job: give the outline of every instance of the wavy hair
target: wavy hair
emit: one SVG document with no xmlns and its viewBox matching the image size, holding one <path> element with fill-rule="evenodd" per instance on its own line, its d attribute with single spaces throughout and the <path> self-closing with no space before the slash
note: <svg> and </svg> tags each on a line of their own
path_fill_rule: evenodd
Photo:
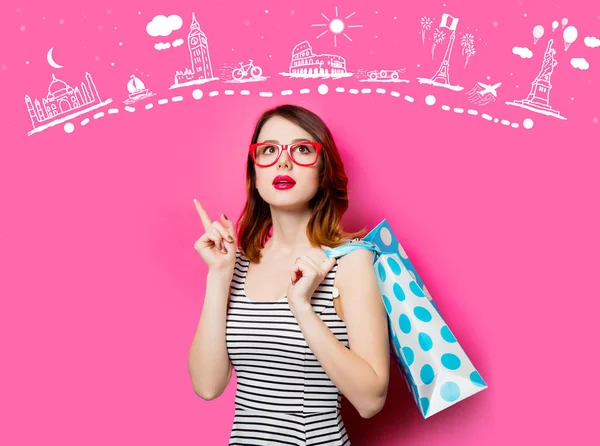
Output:
<svg viewBox="0 0 600 446">
<path fill-rule="evenodd" d="M 318 191 L 309 203 L 312 215 L 306 228 L 308 239 L 313 246 L 323 245 L 333 247 L 341 245 L 348 239 L 363 237 L 367 232 L 365 228 L 355 232 L 347 232 L 342 229 L 341 219 L 348 208 L 347 178 L 339 151 L 330 131 L 322 119 L 308 109 L 297 105 L 283 104 L 266 111 L 258 118 L 250 144 L 255 143 L 263 126 L 272 116 L 279 116 L 294 123 L 309 133 L 318 142 L 322 144 L 321 154 L 323 161 L 320 166 Z M 238 242 L 240 249 L 249 260 L 259 264 L 262 249 L 269 236 L 272 225 L 272 220 L 269 204 L 263 200 L 256 188 L 255 164 L 248 153 L 246 173 L 246 203 L 238 221 Z"/>
</svg>

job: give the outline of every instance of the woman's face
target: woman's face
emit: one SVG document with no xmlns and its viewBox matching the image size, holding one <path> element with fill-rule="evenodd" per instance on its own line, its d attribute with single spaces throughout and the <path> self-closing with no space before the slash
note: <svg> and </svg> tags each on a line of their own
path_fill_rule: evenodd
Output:
<svg viewBox="0 0 600 446">
<path fill-rule="evenodd" d="M 292 209 L 296 208 L 300 209 L 305 208 L 308 201 L 314 197 L 318 190 L 319 182 L 319 170 L 323 161 L 321 151 L 316 163 L 311 166 L 300 166 L 291 160 L 287 151 L 283 151 L 277 162 L 270 167 L 260 167 L 255 164 L 256 180 L 256 187 L 262 199 L 273 207 Z M 313 137 L 306 131 L 294 123 L 278 116 L 272 116 L 263 126 L 258 136 L 257 142 L 264 142 L 268 141 L 280 144 L 290 144 L 299 139 L 310 141 L 314 141 Z M 273 182 L 277 176 L 289 176 L 296 182 L 292 188 L 277 188 Z"/>
</svg>

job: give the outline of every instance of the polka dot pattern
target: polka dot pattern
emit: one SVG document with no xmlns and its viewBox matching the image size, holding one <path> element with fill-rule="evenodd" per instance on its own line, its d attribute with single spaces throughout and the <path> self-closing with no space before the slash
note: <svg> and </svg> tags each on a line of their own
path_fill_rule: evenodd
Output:
<svg viewBox="0 0 600 446">
<path fill-rule="evenodd" d="M 410 320 L 407 315 L 403 313 L 403 314 L 400 315 L 399 322 L 399 326 L 401 331 L 406 334 L 409 334 L 411 330 L 411 325 Z"/>
<path fill-rule="evenodd" d="M 391 339 L 391 354 L 404 379 L 415 402 L 423 417 L 427 418 L 484 389 L 487 385 L 462 348 L 441 315 L 438 309 L 405 251 L 385 219 L 362 239 L 325 251 L 328 256 L 340 257 L 356 249 L 366 248 L 375 252 L 373 269 L 388 317 L 389 334 Z"/>
<path fill-rule="evenodd" d="M 404 301 L 406 297 L 404 292 L 399 284 L 395 283 L 394 283 L 392 288 L 394 296 L 400 301 Z"/>
<path fill-rule="evenodd" d="M 403 347 L 402 349 L 403 355 L 404 353 L 405 360 L 408 366 L 412 365 L 412 364 L 414 361 L 414 354 L 413 350 L 409 347 Z"/>
<path fill-rule="evenodd" d="M 435 374 L 434 370 L 432 366 L 428 364 L 424 364 L 421 369 L 420 374 L 421 379 L 424 384 L 430 384 L 432 383 L 435 376 Z"/>
<path fill-rule="evenodd" d="M 431 337 L 427 334 L 421 331 L 418 335 L 418 342 L 421 349 L 425 352 L 431 350 L 433 346 L 433 342 Z"/>
<path fill-rule="evenodd" d="M 432 320 L 432 316 L 430 312 L 425 308 L 422 306 L 416 306 L 413 311 L 415 316 L 416 317 L 420 320 L 424 322 L 428 322 Z"/>
<path fill-rule="evenodd" d="M 394 275 L 400 275 L 401 271 L 399 263 L 391 257 L 387 259 L 387 261 L 388 265 Z"/>
</svg>

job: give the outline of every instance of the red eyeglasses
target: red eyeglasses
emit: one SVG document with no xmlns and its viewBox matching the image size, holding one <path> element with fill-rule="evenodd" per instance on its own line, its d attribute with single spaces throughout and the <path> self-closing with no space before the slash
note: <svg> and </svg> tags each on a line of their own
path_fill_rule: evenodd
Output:
<svg viewBox="0 0 600 446">
<path fill-rule="evenodd" d="M 293 162 L 301 166 L 309 166 L 313 165 L 317 162 L 319 153 L 323 146 L 317 142 L 312 142 L 304 141 L 291 144 L 279 144 L 267 142 L 250 144 L 249 151 L 254 163 L 260 167 L 268 167 L 274 165 L 279 159 L 284 149 L 288 151 L 288 155 Z"/>
</svg>

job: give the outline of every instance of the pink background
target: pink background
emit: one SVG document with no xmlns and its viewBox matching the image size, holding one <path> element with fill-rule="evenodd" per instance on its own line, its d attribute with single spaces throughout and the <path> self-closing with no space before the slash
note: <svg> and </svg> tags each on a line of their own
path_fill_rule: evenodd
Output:
<svg viewBox="0 0 600 446">
<path fill-rule="evenodd" d="M 343 413 L 353 445 L 413 445 L 590 444 L 597 440 L 592 418 L 599 395 L 593 362 L 597 354 L 598 296 L 598 164 L 600 49 L 584 45 L 584 36 L 600 37 L 600 7 L 593 2 L 513 1 L 332 2 L 328 1 L 190 2 L 97 2 L 92 6 L 58 0 L 54 2 L 2 2 L 0 17 L 0 85 L 2 89 L 0 171 L 0 274 L 2 361 L 0 443 L 5 445 L 226 444 L 232 423 L 235 375 L 223 396 L 207 403 L 194 394 L 187 370 L 187 354 L 202 309 L 206 268 L 192 246 L 203 230 L 192 201 L 199 198 L 214 219 L 221 211 L 236 221 L 243 206 L 245 156 L 255 120 L 264 109 L 287 101 L 306 106 L 324 118 L 340 146 L 350 180 L 351 208 L 345 221 L 347 229 L 372 227 L 387 217 L 454 333 L 490 388 L 424 421 L 397 370 L 393 368 L 386 406 L 374 419 L 362 419 L 346 400 Z M 61 124 L 27 136 L 32 127 L 23 97 L 44 98 L 53 74 L 71 85 L 78 85 L 89 71 L 103 99 L 112 98 L 102 118 L 93 119 L 94 111 L 73 119 L 74 132 L 66 133 Z M 195 101 L 192 87 L 169 90 L 175 71 L 190 66 L 187 44 L 157 52 L 153 44 L 187 37 L 193 11 L 208 38 L 213 71 L 253 59 L 269 78 L 264 82 L 233 84 L 221 80 L 198 86 L 205 95 Z M 403 68 L 410 83 L 363 83 L 355 76 L 345 79 L 290 79 L 277 73 L 288 70 L 293 46 L 307 39 L 315 52 L 345 56 L 349 71 Z M 420 17 L 430 16 L 437 26 L 443 12 L 459 18 L 458 31 L 474 33 L 476 52 L 465 69 L 458 38 L 451 58 L 451 80 L 466 87 L 462 93 L 419 84 L 416 77 L 431 77 L 442 59 L 445 43 L 431 56 L 431 40 L 421 41 Z M 551 105 L 568 119 L 561 120 L 504 104 L 525 97 L 540 67 L 548 37 L 553 37 L 557 62 L 552 79 Z M 148 36 L 145 26 L 157 14 L 179 14 L 183 27 L 163 39 Z M 474 108 L 463 94 L 478 82 L 501 83 L 496 102 Z M 126 85 L 133 73 L 157 94 L 125 112 Z M 349 24 L 363 24 L 337 40 L 313 26 L 335 17 L 335 6 Z M 528 117 L 535 122 L 530 130 L 441 109 L 441 105 L 469 108 L 520 124 Z M 550 23 L 565 17 L 580 31 L 577 41 L 565 52 L 561 25 L 553 34 Z M 582 71 L 570 65 L 571 57 L 585 57 L 591 67 Z M 514 46 L 527 47 L 535 54 L 528 60 L 511 53 Z M 534 46 L 532 28 L 543 24 L 546 34 Z M 51 46 L 60 69 L 52 69 L 44 58 Z M 372 93 L 349 94 L 349 88 L 372 88 Z M 438 98 L 434 106 L 424 104 L 428 93 Z M 328 85 L 328 94 L 319 94 L 318 85 Z"/>
</svg>

